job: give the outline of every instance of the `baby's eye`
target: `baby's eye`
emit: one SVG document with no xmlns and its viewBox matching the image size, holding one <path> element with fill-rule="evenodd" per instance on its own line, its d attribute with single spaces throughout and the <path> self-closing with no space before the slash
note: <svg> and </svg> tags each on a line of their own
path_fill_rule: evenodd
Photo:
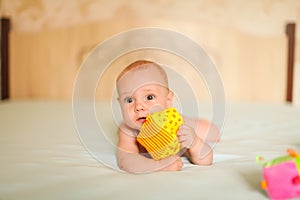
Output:
<svg viewBox="0 0 300 200">
<path fill-rule="evenodd" d="M 124 102 L 128 103 L 132 103 L 133 102 L 133 98 L 132 97 L 128 97 L 124 99 Z"/>
<path fill-rule="evenodd" d="M 145 98 L 148 100 L 152 100 L 156 97 L 153 95 L 149 95 Z"/>
</svg>

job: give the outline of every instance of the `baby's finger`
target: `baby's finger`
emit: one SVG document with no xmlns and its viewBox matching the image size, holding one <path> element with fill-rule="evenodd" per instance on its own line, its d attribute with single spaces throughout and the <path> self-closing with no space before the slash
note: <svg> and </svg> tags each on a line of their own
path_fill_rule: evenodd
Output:
<svg viewBox="0 0 300 200">
<path fill-rule="evenodd" d="M 180 144 L 183 140 L 181 135 L 178 135 L 177 138 L 178 138 L 178 142 L 180 142 Z"/>
<path fill-rule="evenodd" d="M 181 143 L 185 141 L 187 138 L 185 135 L 179 135 L 178 137 L 178 141 Z"/>
<path fill-rule="evenodd" d="M 186 132 L 183 130 L 179 130 L 178 129 L 177 134 L 178 137 L 186 135 Z"/>
<path fill-rule="evenodd" d="M 186 135 L 183 136 L 182 134 L 179 138 L 178 136 L 178 140 L 182 147 L 189 148 L 191 145 L 193 141 L 193 138 L 191 138 Z"/>
<path fill-rule="evenodd" d="M 186 127 L 183 123 L 178 129 L 178 132 L 181 132 L 186 129 Z"/>
<path fill-rule="evenodd" d="M 179 128 L 179 130 L 188 130 L 193 129 L 191 127 L 184 124 L 182 124 Z"/>
<path fill-rule="evenodd" d="M 180 143 L 181 144 L 181 148 L 187 148 L 187 150 L 190 146 L 190 142 L 186 140 Z"/>
<path fill-rule="evenodd" d="M 185 136 L 181 134 L 178 134 L 177 137 L 179 141 L 182 141 L 183 140 Z"/>
</svg>

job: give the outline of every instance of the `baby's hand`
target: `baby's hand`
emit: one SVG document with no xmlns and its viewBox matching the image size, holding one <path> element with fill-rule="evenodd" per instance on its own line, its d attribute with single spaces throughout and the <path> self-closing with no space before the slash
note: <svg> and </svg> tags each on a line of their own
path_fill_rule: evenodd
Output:
<svg viewBox="0 0 300 200">
<path fill-rule="evenodd" d="M 178 140 L 181 145 L 181 148 L 185 148 L 189 149 L 191 146 L 195 138 L 196 134 L 193 128 L 184 124 L 182 125 L 181 125 L 177 133 Z"/>
<path fill-rule="evenodd" d="M 210 165 L 212 164 L 213 156 L 212 150 L 210 146 L 203 142 L 203 140 L 198 137 L 195 132 L 193 128 L 186 125 L 181 125 L 177 133 L 179 142 L 180 142 L 182 148 L 188 148 L 187 155 L 189 159 L 193 164 L 202 165 Z"/>
<path fill-rule="evenodd" d="M 183 163 L 181 159 L 178 155 L 172 155 L 174 156 L 170 156 L 159 161 L 160 162 L 160 166 L 164 168 L 161 169 L 161 171 L 180 171 L 182 169 L 183 165 Z"/>
</svg>

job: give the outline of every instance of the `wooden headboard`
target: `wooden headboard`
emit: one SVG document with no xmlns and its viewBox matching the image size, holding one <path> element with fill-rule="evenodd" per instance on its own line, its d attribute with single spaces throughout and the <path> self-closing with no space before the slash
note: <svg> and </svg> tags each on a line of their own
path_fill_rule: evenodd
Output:
<svg viewBox="0 0 300 200">
<path fill-rule="evenodd" d="M 286 26 L 286 32 L 288 39 L 288 43 L 287 68 L 287 86 L 286 101 L 288 102 L 292 102 L 293 100 L 293 90 L 294 72 L 294 67 L 295 49 L 295 36 L 296 24 L 294 23 L 288 23 Z"/>
<path fill-rule="evenodd" d="M 190 24 L 187 27 L 186 22 L 168 22 L 157 21 L 147 24 L 143 22 L 139 24 L 131 24 L 120 20 L 111 22 L 99 22 L 53 31 L 38 33 L 18 33 L 10 29 L 10 19 L 4 17 L 1 21 L 1 99 L 14 98 L 63 98 L 68 99 L 72 94 L 72 88 L 75 77 L 80 64 L 89 52 L 98 44 L 112 35 L 133 28 L 140 26 L 154 26 L 158 24 L 162 27 L 179 31 L 185 34 L 184 30 L 188 30 L 187 35 L 201 42 L 199 42 L 214 60 L 218 67 L 225 86 L 225 93 L 229 93 L 229 100 L 231 95 L 235 99 L 248 101 L 255 100 L 261 100 L 265 101 L 272 95 L 276 98 L 275 102 L 292 102 L 293 96 L 293 80 L 295 45 L 295 23 L 290 23 L 286 25 L 286 29 L 287 41 L 284 33 L 280 38 L 258 37 L 233 29 L 229 29 L 226 27 L 217 27 L 207 24 Z M 64 61 L 60 66 L 57 66 L 57 60 Z M 270 75 L 270 70 L 274 70 L 275 78 Z M 29 54 L 29 49 L 34 49 L 35 53 Z M 287 68 L 283 65 L 287 57 Z M 26 73 L 31 70 L 31 75 L 27 77 Z M 271 91 L 265 91 L 272 85 Z M 288 40 L 288 46 L 285 50 L 285 45 Z M 185 27 L 181 28 L 181 23 L 184 23 Z M 52 74 L 48 74 L 48 70 L 52 70 Z M 263 75 L 256 76 L 259 73 L 263 73 Z M 287 78 L 282 76 L 282 74 L 287 75 Z M 261 96 L 267 97 L 262 100 Z M 39 56 L 34 55 L 40 52 Z M 34 81 L 34 84 L 27 84 Z M 265 59 L 266 53 L 268 57 Z M 35 66 L 34 70 L 31 66 Z M 47 81 L 43 80 L 47 77 Z M 44 87 L 41 83 L 45 83 Z M 236 58 L 237 55 L 241 57 Z"/>
<path fill-rule="evenodd" d="M 1 18 L 1 73 L 1 84 L 0 82 L 1 90 L 1 99 L 8 99 L 9 97 L 9 41 L 10 23 L 10 19 L 6 18 Z"/>
</svg>

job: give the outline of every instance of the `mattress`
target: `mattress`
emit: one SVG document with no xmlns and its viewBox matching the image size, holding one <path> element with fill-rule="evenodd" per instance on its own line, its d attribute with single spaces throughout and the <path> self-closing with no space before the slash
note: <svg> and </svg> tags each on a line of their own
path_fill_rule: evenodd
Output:
<svg viewBox="0 0 300 200">
<path fill-rule="evenodd" d="M 142 174 L 130 174 L 117 169 L 114 147 L 102 154 L 105 161 L 101 162 L 93 156 L 84 142 L 76 127 L 71 102 L 45 101 L 1 101 L 0 108 L 0 199 L 106 199 L 228 199 L 252 199 L 268 199 L 267 193 L 259 187 L 262 179 L 262 168 L 256 162 L 256 155 L 262 155 L 268 160 L 285 154 L 287 148 L 300 149 L 300 108 L 287 104 L 245 103 L 232 103 L 226 105 L 226 117 L 222 132 L 221 141 L 214 146 L 214 161 L 212 166 L 196 166 L 183 159 L 184 166 L 181 172 L 157 172 Z M 117 140 L 116 128 L 109 119 L 104 120 L 105 128 L 102 130 L 110 130 L 113 142 Z M 209 110 L 203 109 L 203 116 L 209 116 Z M 102 106 L 108 109 L 105 113 L 109 111 L 110 106 Z"/>
</svg>

